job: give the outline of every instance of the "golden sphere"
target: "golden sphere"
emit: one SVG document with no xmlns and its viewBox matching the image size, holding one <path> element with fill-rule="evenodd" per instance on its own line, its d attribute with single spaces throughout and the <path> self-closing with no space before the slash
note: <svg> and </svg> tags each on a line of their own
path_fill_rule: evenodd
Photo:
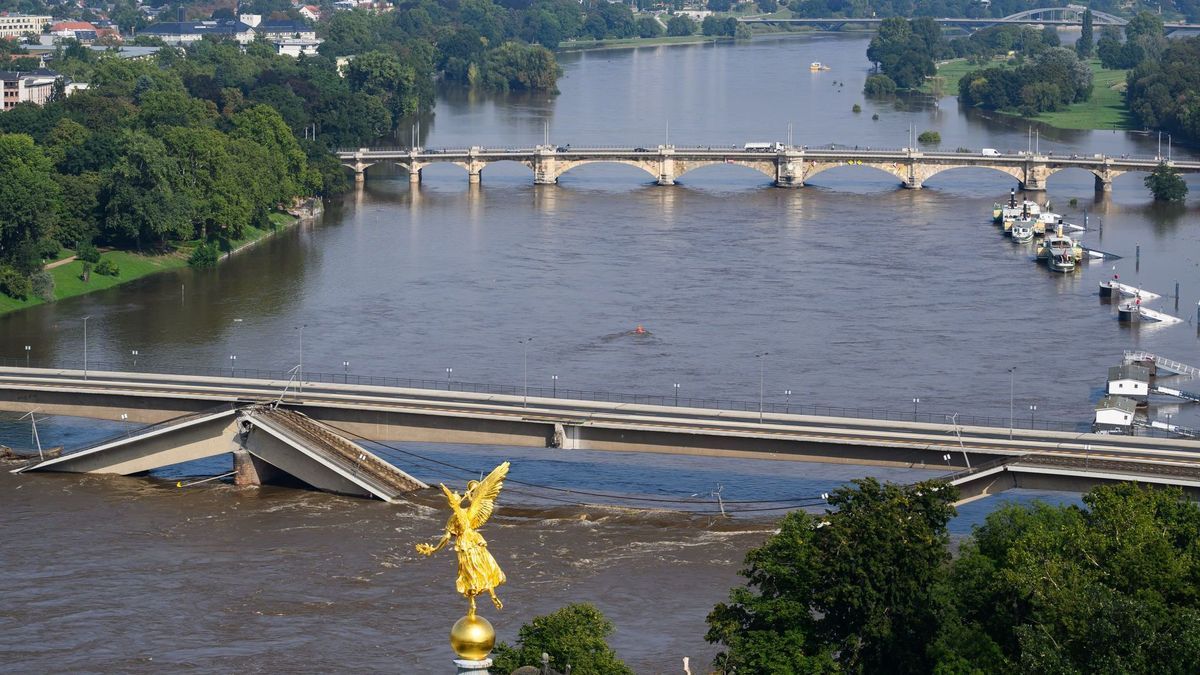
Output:
<svg viewBox="0 0 1200 675">
<path fill-rule="evenodd" d="M 488 620 L 478 615 L 465 616 L 458 620 L 451 629 L 450 638 L 451 645 L 457 655 L 463 659 L 476 661 L 485 659 L 494 647 L 495 643 L 495 633 L 494 629 Z"/>
</svg>

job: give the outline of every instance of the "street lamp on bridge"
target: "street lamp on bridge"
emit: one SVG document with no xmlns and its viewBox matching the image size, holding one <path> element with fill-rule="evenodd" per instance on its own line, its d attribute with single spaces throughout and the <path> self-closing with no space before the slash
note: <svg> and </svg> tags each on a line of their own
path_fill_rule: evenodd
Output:
<svg viewBox="0 0 1200 675">
<path fill-rule="evenodd" d="M 83 359 L 84 379 L 88 380 L 88 362 L 87 339 L 87 321 L 91 318 L 90 315 L 82 318 L 83 326 Z"/>
<path fill-rule="evenodd" d="M 528 344 L 535 338 L 531 337 L 528 337 L 518 341 L 523 345 L 523 407 L 527 407 L 528 399 Z"/>
<path fill-rule="evenodd" d="M 755 356 L 759 360 L 760 366 L 760 388 L 759 423 L 763 424 L 764 390 L 765 364 L 765 357 L 769 356 L 769 352 L 765 352 L 756 353 Z"/>
</svg>

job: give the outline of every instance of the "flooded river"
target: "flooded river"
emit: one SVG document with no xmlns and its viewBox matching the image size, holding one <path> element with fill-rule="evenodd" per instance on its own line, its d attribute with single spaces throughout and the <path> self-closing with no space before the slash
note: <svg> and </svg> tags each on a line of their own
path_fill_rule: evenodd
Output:
<svg viewBox="0 0 1200 675">
<path fill-rule="evenodd" d="M 1095 195 L 1090 173 L 1070 170 L 1050 178 L 1048 198 L 1071 219 L 1092 224 L 1084 243 L 1126 256 L 1115 264 L 1122 278 L 1168 296 L 1179 281 L 1181 325 L 1128 327 L 1095 294 L 1112 264 L 1091 264 L 1073 275 L 1052 275 L 990 225 L 991 204 L 1008 196 L 1011 177 L 970 168 L 939 174 L 920 191 L 898 190 L 891 176 L 858 166 L 830 170 L 800 190 L 772 189 L 763 175 L 734 165 L 700 169 L 664 189 L 630 166 L 590 166 L 567 172 L 558 186 L 534 187 L 526 167 L 496 164 L 475 189 L 455 166 L 432 166 L 416 190 L 400 172 L 374 167 L 364 188 L 331 205 L 323 218 L 283 233 L 208 272 L 184 270 L 0 318 L 0 355 L 62 366 L 81 362 L 85 315 L 91 364 L 141 368 L 228 368 L 289 368 L 303 358 L 306 371 L 386 374 L 466 382 L 521 383 L 527 337 L 529 385 L 664 395 L 754 400 L 759 386 L 758 352 L 770 352 L 762 372 L 766 402 L 910 410 L 916 397 L 920 414 L 1010 415 L 1010 367 L 1016 416 L 1086 424 L 1110 366 L 1135 347 L 1197 364 L 1200 238 L 1192 209 L 1155 207 L 1137 175 L 1120 177 L 1109 197 Z M 219 474 L 225 465 L 214 461 L 158 473 L 156 479 L 0 475 L 0 526 L 8 575 L 0 616 L 3 664 L 25 671 L 151 671 L 166 667 L 309 671 L 345 669 L 446 672 L 445 632 L 463 608 L 453 594 L 451 557 L 417 560 L 411 544 L 435 536 L 443 518 L 427 505 L 392 506 L 292 490 L 242 490 L 216 483 L 177 490 L 175 478 Z M 861 96 L 867 38 L 822 35 L 799 39 L 567 54 L 558 96 L 478 96 L 447 92 L 423 127 L 426 147 L 527 146 L 543 141 L 579 145 L 726 145 L 785 139 L 790 123 L 795 143 L 902 147 L 911 128 L 939 130 L 942 148 L 1025 149 L 1029 124 L 958 110 L 955 100 L 870 101 Z M 522 622 L 576 599 L 594 601 L 619 627 L 613 644 L 638 672 L 678 672 L 681 656 L 705 665 L 715 650 L 703 642 L 704 616 L 728 592 L 745 551 L 771 532 L 774 513 L 748 512 L 729 522 L 711 516 L 619 511 L 554 502 L 548 489 L 515 489 L 486 533 L 509 577 L 503 615 L 488 614 L 508 640 Z M 404 446 L 388 456 L 423 479 L 460 482 L 511 458 L 514 476 L 543 487 L 592 489 L 618 496 L 711 500 L 754 501 L 818 495 L 860 474 L 906 481 L 931 474 L 802 464 L 459 446 Z M 1037 141 L 1044 152 L 1154 155 L 1157 138 L 1129 133 L 1042 130 Z M 121 428 L 118 424 L 59 419 L 43 423 L 43 441 L 69 446 Z M 0 443 L 29 447 L 28 427 L 13 421 L 0 424 Z M 991 507 L 981 501 L 955 523 L 961 535 Z M 832 71 L 809 73 L 812 60 L 832 64 Z M 1154 305 L 1175 314 L 1173 297 Z M 639 323 L 653 335 L 628 334 Z"/>
</svg>

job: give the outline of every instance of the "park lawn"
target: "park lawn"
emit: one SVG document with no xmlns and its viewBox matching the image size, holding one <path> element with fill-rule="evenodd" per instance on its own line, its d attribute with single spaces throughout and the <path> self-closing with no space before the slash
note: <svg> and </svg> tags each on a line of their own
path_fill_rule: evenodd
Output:
<svg viewBox="0 0 1200 675">
<path fill-rule="evenodd" d="M 94 270 L 86 284 L 80 279 L 84 262 L 76 260 L 48 271 L 55 281 L 55 299 L 59 300 L 109 288 L 159 271 L 182 267 L 187 264 L 187 257 L 178 251 L 162 255 L 146 255 L 125 251 L 110 251 L 102 254 L 101 259 L 108 259 L 117 264 L 120 273 L 116 276 L 99 275 Z M 43 304 L 43 300 L 31 295 L 22 301 L 0 294 L 0 314 Z"/>
<path fill-rule="evenodd" d="M 77 260 L 48 270 L 55 282 L 55 299 L 59 300 L 113 287 L 154 273 L 186 266 L 192 250 L 200 242 L 189 242 L 174 251 L 159 255 L 146 255 L 128 251 L 105 251 L 100 259 L 110 259 L 120 268 L 117 276 L 100 275 L 93 270 L 88 283 L 80 279 L 84 262 Z M 250 227 L 242 238 L 229 241 L 229 250 L 234 250 L 265 237 L 296 222 L 297 218 L 285 213 L 273 213 L 269 216 L 275 229 L 266 230 Z M 0 293 L 0 314 L 43 304 L 43 300 L 32 295 L 23 300 L 15 299 Z M 63 251 L 64 258 L 74 255 L 74 251 Z"/>
<path fill-rule="evenodd" d="M 958 83 L 962 76 L 974 70 L 981 68 L 982 66 L 971 65 L 966 58 L 959 58 L 938 63 L 936 76 L 943 79 L 942 96 L 957 95 Z M 925 93 L 934 94 L 934 78 L 928 78 L 919 90 Z M 1004 61 L 999 59 L 994 65 L 1003 65 Z"/>
<path fill-rule="evenodd" d="M 1091 59 L 1088 64 L 1092 67 L 1094 78 L 1094 87 L 1091 100 L 1081 103 L 1073 104 L 1063 111 L 1042 113 L 1034 118 L 1055 127 L 1065 129 L 1135 129 L 1136 125 L 1125 104 L 1124 97 L 1127 71 L 1103 69 L 1098 59 Z"/>
<path fill-rule="evenodd" d="M 1057 128 L 1068 129 L 1133 129 L 1135 125 L 1124 101 L 1124 91 L 1127 71 L 1104 69 L 1098 59 L 1088 59 L 1088 65 L 1092 68 L 1094 86 L 1091 98 L 1087 101 L 1070 105 L 1065 110 L 1040 114 L 1031 118 Z M 999 57 L 987 66 L 973 66 L 965 59 L 955 59 L 937 64 L 937 77 L 945 78 L 942 91 L 943 96 L 956 94 L 959 80 L 967 73 L 983 67 L 1004 67 L 1008 63 L 1003 57 Z M 930 79 L 920 89 L 927 93 L 933 93 L 933 87 Z M 1018 116 L 1010 112 L 1003 112 L 1013 116 Z"/>
</svg>

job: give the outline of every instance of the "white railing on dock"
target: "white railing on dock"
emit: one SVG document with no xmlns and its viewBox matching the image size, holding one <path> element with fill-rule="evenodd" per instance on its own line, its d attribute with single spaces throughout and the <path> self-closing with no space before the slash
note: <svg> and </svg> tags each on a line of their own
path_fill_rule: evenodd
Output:
<svg viewBox="0 0 1200 675">
<path fill-rule="evenodd" d="M 1141 351 L 1125 350 L 1124 355 L 1125 363 L 1130 363 L 1140 361 L 1153 361 L 1158 368 L 1177 374 L 1195 376 L 1200 376 L 1200 368 L 1162 357 L 1149 352 Z"/>
</svg>

